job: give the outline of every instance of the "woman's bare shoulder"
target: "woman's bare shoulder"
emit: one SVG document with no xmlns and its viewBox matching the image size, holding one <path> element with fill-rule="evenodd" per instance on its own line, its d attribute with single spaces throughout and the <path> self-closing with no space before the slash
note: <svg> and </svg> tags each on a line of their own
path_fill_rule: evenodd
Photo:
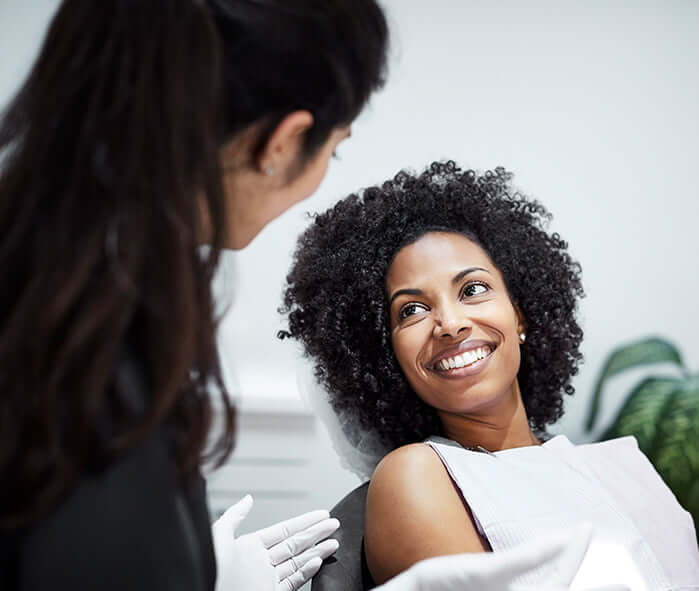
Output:
<svg viewBox="0 0 699 591">
<path fill-rule="evenodd" d="M 458 491 L 438 456 L 431 447 L 425 444 L 412 444 L 397 449 L 386 456 L 376 468 L 369 487 L 365 525 L 365 547 L 369 569 L 375 581 L 380 583 L 405 570 L 420 560 L 439 555 L 484 551 L 484 546 Z"/>
<path fill-rule="evenodd" d="M 371 478 L 371 487 L 388 484 L 395 485 L 404 480 L 410 480 L 416 477 L 422 478 L 423 476 L 428 475 L 438 478 L 449 478 L 439 457 L 428 444 L 416 443 L 397 448 L 385 456 L 378 465 Z"/>
</svg>

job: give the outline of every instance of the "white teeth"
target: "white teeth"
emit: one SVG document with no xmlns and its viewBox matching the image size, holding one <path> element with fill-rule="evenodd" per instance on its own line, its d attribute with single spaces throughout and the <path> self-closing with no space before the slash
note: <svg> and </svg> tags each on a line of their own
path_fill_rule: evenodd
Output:
<svg viewBox="0 0 699 591">
<path fill-rule="evenodd" d="M 488 347 L 480 347 L 480 348 L 468 351 L 450 358 L 440 360 L 436 365 L 437 369 L 446 370 L 464 367 L 486 357 L 491 353 L 491 349 Z"/>
</svg>

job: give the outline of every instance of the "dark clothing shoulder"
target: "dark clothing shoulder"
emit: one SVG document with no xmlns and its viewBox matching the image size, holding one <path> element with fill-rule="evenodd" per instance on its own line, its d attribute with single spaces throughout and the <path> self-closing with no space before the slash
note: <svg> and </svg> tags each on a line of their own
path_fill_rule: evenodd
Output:
<svg viewBox="0 0 699 591">
<path fill-rule="evenodd" d="M 161 428 L 153 433 L 143 444 L 129 452 L 99 473 L 84 475 L 78 485 L 52 513 L 22 531 L 0 533 L 0 588 L 4 591 L 73 591 L 77 589 L 98 589 L 102 591 L 212 591 L 215 583 L 215 561 L 203 478 L 199 475 L 188 485 L 181 485 L 177 477 L 177 469 L 165 429 Z"/>
<path fill-rule="evenodd" d="M 179 488 L 176 479 L 176 468 L 161 437 L 155 435 L 139 448 L 98 476 L 84 478 L 66 501 L 52 514 L 23 532 L 12 533 L 0 545 L 5 564 L 0 575 L 1 589 L 63 591 L 81 589 L 98 589 L 102 591 L 213 590 L 215 580 L 215 562 L 206 505 L 204 481 L 200 478 L 189 487 Z"/>
</svg>

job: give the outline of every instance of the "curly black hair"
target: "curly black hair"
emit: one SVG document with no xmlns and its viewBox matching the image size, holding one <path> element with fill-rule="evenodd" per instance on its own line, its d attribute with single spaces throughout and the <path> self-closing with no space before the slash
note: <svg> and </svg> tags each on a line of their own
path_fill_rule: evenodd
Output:
<svg viewBox="0 0 699 591">
<path fill-rule="evenodd" d="M 563 415 L 563 393 L 573 394 L 572 379 L 582 358 L 579 348 L 583 333 L 576 319 L 577 301 L 583 294 L 580 265 L 567 253 L 567 244 L 558 234 L 545 231 L 551 216 L 541 204 L 511 189 L 512 174 L 501 167 L 480 175 L 450 162 L 435 162 L 419 175 L 404 170 L 385 183 L 348 196 L 326 212 L 314 216 L 314 222 L 300 237 L 285 290 L 281 313 L 288 316 L 288 331 L 280 331 L 279 338 L 292 337 L 302 342 L 307 355 L 314 359 L 316 376 L 329 393 L 334 410 L 357 417 L 360 428 L 376 434 L 383 443 L 392 449 L 443 432 L 435 410 L 423 402 L 414 392 L 402 372 L 393 351 L 389 327 L 389 308 L 384 286 L 387 272 L 398 251 L 430 231 L 449 231 L 465 235 L 481 246 L 503 275 L 511 300 L 522 311 L 527 327 L 527 342 L 523 347 L 518 377 L 530 426 L 539 434 Z"/>
</svg>

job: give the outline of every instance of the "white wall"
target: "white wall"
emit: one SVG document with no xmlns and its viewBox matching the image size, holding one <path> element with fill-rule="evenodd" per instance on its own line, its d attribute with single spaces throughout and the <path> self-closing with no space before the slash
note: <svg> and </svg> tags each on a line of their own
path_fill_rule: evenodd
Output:
<svg viewBox="0 0 699 591">
<path fill-rule="evenodd" d="M 2 108 L 11 97 L 23 79 L 35 56 L 49 20 L 59 3 L 58 0 L 0 0 L 0 108 Z"/>
<path fill-rule="evenodd" d="M 288 392 L 295 359 L 288 344 L 274 340 L 280 322 L 275 313 L 296 235 L 306 226 L 303 212 L 322 210 L 354 189 L 388 178 L 403 166 L 420 168 L 435 158 L 453 158 L 464 165 L 482 169 L 502 164 L 516 173 L 516 183 L 524 192 L 541 200 L 555 214 L 553 227 L 569 240 L 573 254 L 582 262 L 588 296 L 583 302 L 586 364 L 576 382 L 582 403 L 603 357 L 613 345 L 651 333 L 663 334 L 681 345 L 691 366 L 699 367 L 699 312 L 696 304 L 699 281 L 695 259 L 699 249 L 699 193 L 695 179 L 699 154 L 699 3 L 690 1 L 523 1 L 387 0 L 395 37 L 389 84 L 353 127 L 353 137 L 338 150 L 342 161 L 334 163 L 318 194 L 271 225 L 237 259 L 241 286 L 235 309 L 224 327 L 225 354 L 237 365 L 245 391 Z M 577 435 L 580 405 L 571 401 L 568 428 Z"/>
<path fill-rule="evenodd" d="M 388 84 L 354 126 L 352 139 L 343 146 L 318 194 L 273 223 L 244 252 L 226 257 L 238 267 L 235 280 L 229 272 L 227 284 L 237 283 L 236 306 L 223 323 L 221 341 L 228 374 L 238 374 L 244 405 L 297 408 L 294 345 L 277 341 L 274 334 L 281 326 L 276 310 L 296 236 L 306 226 L 305 211 L 320 211 L 357 188 L 385 180 L 403 166 L 421 168 L 435 158 L 453 158 L 464 165 L 480 169 L 503 165 L 514 171 L 519 188 L 544 202 L 555 215 L 554 228 L 570 241 L 573 254 L 582 262 L 588 297 L 583 303 L 586 363 L 576 381 L 578 390 L 560 427 L 574 439 L 582 439 L 581 414 L 601 361 L 612 346 L 646 334 L 661 334 L 678 343 L 691 369 L 699 368 L 698 311 L 699 196 L 695 179 L 699 152 L 699 2 L 691 0 L 430 0 L 386 0 L 395 38 Z M 31 55 L 51 1 L 0 0 L 0 105 L 17 82 Z M 357 481 L 339 471 L 321 433 L 309 432 L 309 437 L 318 437 L 310 481 L 325 483 L 302 504 L 288 503 L 289 512 L 306 504 L 331 504 Z M 614 409 L 607 404 L 605 418 Z"/>
<path fill-rule="evenodd" d="M 239 292 L 234 310 L 223 326 L 223 356 L 236 366 L 244 396 L 294 397 L 295 355 L 291 344 L 274 339 L 281 322 L 275 312 L 296 237 L 307 223 L 303 212 L 322 210 L 355 189 L 384 180 L 403 167 L 421 168 L 433 159 L 452 158 L 465 166 L 482 169 L 503 165 L 516 172 L 515 182 L 524 192 L 541 200 L 554 214 L 553 227 L 569 240 L 573 254 L 582 262 L 587 297 L 582 304 L 586 362 L 575 382 L 579 394 L 567 402 L 567 414 L 557 427 L 575 440 L 586 439 L 580 423 L 601 361 L 613 346 L 649 334 L 665 335 L 680 346 L 690 367 L 699 370 L 699 276 L 696 258 L 699 253 L 699 192 L 696 181 L 699 151 L 699 3 L 688 0 L 497 1 L 417 0 L 386 0 L 395 39 L 388 86 L 354 125 L 352 138 L 338 150 L 342 160 L 335 162 L 317 194 L 268 227 L 247 250 L 237 255 Z M 608 420 L 629 381 L 621 379 L 602 416 Z M 334 487 L 326 504 L 341 494 Z"/>
</svg>

